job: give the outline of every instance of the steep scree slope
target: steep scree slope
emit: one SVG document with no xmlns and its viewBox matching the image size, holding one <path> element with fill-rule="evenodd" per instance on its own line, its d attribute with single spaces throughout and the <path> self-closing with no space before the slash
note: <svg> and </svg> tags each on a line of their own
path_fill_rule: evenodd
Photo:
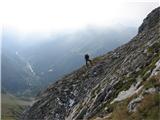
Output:
<svg viewBox="0 0 160 120">
<path fill-rule="evenodd" d="M 151 12 L 144 21 L 142 25 L 140 26 L 138 35 L 133 38 L 130 42 L 102 56 L 98 57 L 94 59 L 94 65 L 88 69 L 84 66 L 78 70 L 66 76 L 60 80 L 55 83 L 51 85 L 39 96 L 34 104 L 27 110 L 26 110 L 22 116 L 22 120 L 83 120 L 81 119 L 90 120 L 88 119 L 95 120 L 116 120 L 135 119 L 133 118 L 142 119 L 149 119 L 158 120 L 158 111 L 157 106 L 159 102 L 160 71 L 160 20 L 159 18 L 160 8 L 157 8 Z M 148 112 L 147 109 L 150 109 L 151 112 Z"/>
</svg>

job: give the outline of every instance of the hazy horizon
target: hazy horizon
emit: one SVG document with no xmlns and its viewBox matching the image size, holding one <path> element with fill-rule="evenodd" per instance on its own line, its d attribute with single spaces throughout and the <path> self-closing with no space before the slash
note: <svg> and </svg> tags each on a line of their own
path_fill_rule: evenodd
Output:
<svg viewBox="0 0 160 120">
<path fill-rule="evenodd" d="M 147 15 L 150 12 L 154 9 L 159 6 L 158 0 L 139 0 L 141 1 L 125 0 L 114 1 L 96 0 L 93 1 L 87 0 L 76 1 L 72 0 L 65 1 L 63 0 L 55 0 L 51 1 L 49 0 L 43 1 L 39 0 L 31 1 L 30 0 L 26 1 L 21 1 L 17 0 L 13 1 L 9 1 L 13 4 L 8 4 L 8 0 L 2 2 L 3 4 L 2 8 L 6 12 L 4 12 L 2 21 L 3 25 L 3 31 L 4 33 L 8 32 L 20 38 L 19 40 L 24 40 L 28 37 L 42 37 L 46 38 L 58 34 L 62 34 L 84 30 L 90 28 L 115 28 L 119 29 L 121 27 L 133 27 L 138 28 L 143 21 L 143 20 Z"/>
</svg>

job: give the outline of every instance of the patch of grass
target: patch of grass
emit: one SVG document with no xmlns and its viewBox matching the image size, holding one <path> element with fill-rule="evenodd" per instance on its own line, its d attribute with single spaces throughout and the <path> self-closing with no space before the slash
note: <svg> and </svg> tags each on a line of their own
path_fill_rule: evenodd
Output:
<svg viewBox="0 0 160 120">
<path fill-rule="evenodd" d="M 128 102 L 129 104 L 128 100 L 125 100 L 117 103 L 115 103 L 111 105 L 112 113 L 111 118 L 109 119 L 114 120 L 129 120 L 130 113 L 128 112 L 127 108 Z"/>
<path fill-rule="evenodd" d="M 160 95 L 157 93 L 153 93 L 155 94 L 149 94 L 145 96 L 144 97 L 140 103 L 139 104 L 137 108 L 137 111 L 135 112 L 129 113 L 127 108 L 128 104 L 131 99 L 129 99 L 122 101 L 118 103 L 113 104 L 112 107 L 113 111 L 111 116 L 109 120 L 159 120 L 160 114 L 159 110 L 160 106 Z"/>
<path fill-rule="evenodd" d="M 113 105 L 114 104 L 110 105 L 111 100 L 112 102 L 114 98 L 116 98 L 121 91 L 125 91 L 129 89 L 132 84 L 136 81 L 135 78 L 129 77 L 124 77 L 123 79 L 127 82 L 123 83 L 125 82 L 122 80 L 115 86 L 115 90 L 113 94 L 112 96 L 111 94 L 111 96 L 106 102 L 101 105 L 97 113 L 97 114 L 103 111 L 104 111 L 105 107 L 108 107 L 108 110 L 106 111 L 111 112 L 113 111 Z M 93 93 L 91 94 L 96 95 L 94 94 L 99 92 L 97 88 L 93 91 Z"/>
<path fill-rule="evenodd" d="M 160 46 L 160 42 L 158 42 L 154 43 L 151 47 L 150 46 L 147 50 L 148 53 L 152 53 L 159 52 Z"/>
<path fill-rule="evenodd" d="M 148 80 L 143 83 L 144 85 L 145 90 L 146 89 L 153 88 L 160 86 L 159 76 L 158 78 L 158 76 L 154 76 L 152 77 Z"/>
<path fill-rule="evenodd" d="M 107 112 L 108 113 L 112 112 L 114 108 L 116 103 L 114 104 L 110 104 L 111 100 L 112 102 L 114 98 L 116 98 L 119 93 L 119 92 L 124 91 L 129 89 L 132 84 L 136 81 L 134 78 L 128 77 L 124 77 L 124 80 L 126 80 L 125 84 L 122 79 L 115 87 L 115 91 L 116 90 L 113 94 L 112 96 L 111 94 L 111 98 L 110 98 L 105 102 L 101 104 L 103 105 L 99 106 L 99 107 L 96 112 L 96 113 L 92 118 L 99 116 L 100 114 L 104 112 L 105 114 Z M 95 93 L 99 92 L 98 91 L 98 90 L 99 89 L 95 88 L 92 94 L 95 95 Z M 108 108 L 107 111 L 105 110 L 106 106 Z"/>
<path fill-rule="evenodd" d="M 151 75 L 151 71 L 147 71 L 142 78 L 143 80 L 147 80 L 147 78 Z M 155 67 L 155 66 L 154 65 L 154 67 Z"/>
<path fill-rule="evenodd" d="M 115 86 L 115 90 L 116 90 L 113 96 L 112 97 L 113 99 L 117 97 L 117 96 L 121 91 L 125 91 L 129 89 L 132 84 L 136 81 L 135 78 L 129 77 L 128 79 L 127 77 L 123 79 L 126 80 L 125 84 L 123 80 L 122 80 Z"/>
<path fill-rule="evenodd" d="M 104 56 L 101 56 L 97 57 L 92 60 L 94 64 L 98 63 L 99 62 L 104 61 Z"/>
<path fill-rule="evenodd" d="M 137 98 L 137 97 L 139 93 L 132 96 L 131 97 L 124 100 L 123 101 L 114 103 L 115 104 L 108 105 L 108 107 L 112 113 L 112 114 L 109 120 L 143 120 L 141 119 L 148 120 L 159 120 L 160 116 L 160 94 L 156 93 L 150 94 L 146 94 L 138 106 L 136 112 L 129 113 L 127 108 L 129 103 L 132 99 Z M 148 80 L 143 82 L 142 84 L 144 85 L 144 89 L 146 89 L 158 87 L 160 86 L 160 73 L 155 76 L 152 77 Z"/>
<path fill-rule="evenodd" d="M 138 73 L 143 79 L 144 80 L 146 80 L 150 75 L 153 70 L 156 66 L 157 65 L 155 65 L 160 58 L 160 53 L 159 53 L 157 54 L 156 54 L 149 65 L 144 68 Z"/>
<path fill-rule="evenodd" d="M 136 113 L 132 114 L 132 118 L 139 118 L 139 120 L 141 119 L 148 120 L 159 120 L 160 114 L 160 110 L 159 112 L 160 108 L 160 94 L 156 93 L 152 94 L 151 94 L 144 96 L 143 100 L 142 100 L 137 109 Z"/>
</svg>

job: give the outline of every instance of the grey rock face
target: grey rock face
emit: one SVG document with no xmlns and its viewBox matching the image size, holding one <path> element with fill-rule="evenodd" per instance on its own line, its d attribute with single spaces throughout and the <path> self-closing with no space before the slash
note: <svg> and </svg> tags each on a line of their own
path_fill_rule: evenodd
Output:
<svg viewBox="0 0 160 120">
<path fill-rule="evenodd" d="M 142 24 L 139 28 L 138 33 L 140 33 L 145 30 L 147 30 L 155 26 L 160 20 L 160 9 L 158 8 L 157 8 L 151 12 L 144 20 Z"/>
<path fill-rule="evenodd" d="M 150 71 L 154 70 L 148 66 L 154 61 L 160 59 L 159 53 L 160 53 L 160 32 L 159 30 L 160 26 L 159 16 L 158 11 L 159 13 L 160 8 L 158 8 L 150 13 L 142 25 L 139 29 L 139 34 L 133 38 L 130 42 L 100 57 L 96 63 L 92 67 L 88 68 L 84 66 L 78 70 L 66 76 L 60 80 L 50 86 L 40 95 L 35 103 L 22 115 L 22 120 L 83 120 L 87 120 L 93 117 L 97 114 L 102 117 L 107 114 L 110 114 L 110 110 L 105 106 L 111 102 L 121 91 L 126 90 L 133 84 L 140 75 L 140 70 Z M 133 107 L 137 100 L 134 100 L 129 108 L 132 111 L 134 107 Z M 151 71 L 146 75 L 151 74 Z"/>
<path fill-rule="evenodd" d="M 143 98 L 142 96 L 139 97 L 134 99 L 129 103 L 128 107 L 128 111 L 131 112 L 135 112 L 136 110 L 137 104 L 140 103 Z"/>
</svg>

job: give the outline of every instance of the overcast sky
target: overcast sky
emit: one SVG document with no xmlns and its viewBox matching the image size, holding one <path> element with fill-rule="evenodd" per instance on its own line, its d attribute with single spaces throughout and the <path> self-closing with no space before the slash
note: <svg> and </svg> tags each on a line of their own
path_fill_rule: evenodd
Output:
<svg viewBox="0 0 160 120">
<path fill-rule="evenodd" d="M 1 18 L 4 30 L 6 28 L 11 28 L 21 33 L 34 33 L 38 32 L 42 33 L 55 32 L 59 32 L 69 30 L 75 30 L 83 28 L 89 26 L 97 26 L 101 27 L 110 26 L 114 26 L 118 24 L 125 25 L 135 26 L 139 26 L 144 18 L 150 11 L 159 6 L 159 0 L 1 0 L 0 7 L 2 14 Z"/>
</svg>

